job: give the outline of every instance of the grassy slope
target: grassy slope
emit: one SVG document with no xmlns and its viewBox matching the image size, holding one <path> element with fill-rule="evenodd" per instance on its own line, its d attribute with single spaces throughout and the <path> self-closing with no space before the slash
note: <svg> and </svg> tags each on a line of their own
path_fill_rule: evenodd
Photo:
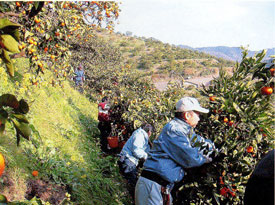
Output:
<svg viewBox="0 0 275 205">
<path fill-rule="evenodd" d="M 37 86 L 31 85 L 27 79 L 29 75 L 22 72 L 27 69 L 27 62 L 23 59 L 18 59 L 16 63 L 20 70 L 20 75 L 16 75 L 19 83 L 12 82 L 6 73 L 4 68 L 0 66 L 0 73 L 1 77 L 0 86 L 0 94 L 9 93 L 16 95 L 18 99 L 24 98 L 30 103 L 30 111 L 27 116 L 37 131 L 33 133 L 31 142 L 24 139 L 20 142 L 20 147 L 16 147 L 16 140 L 14 131 L 12 127 L 8 126 L 5 134 L 0 140 L 0 151 L 4 154 L 7 164 L 4 176 L 13 182 L 13 186 L 6 186 L 3 182 L 0 187 L 0 192 L 6 195 L 9 200 L 23 200 L 26 189 L 26 182 L 31 176 L 32 170 L 38 170 L 41 178 L 46 180 L 49 179 L 56 183 L 66 185 L 72 195 L 72 199 L 82 203 L 90 203 L 95 204 L 103 202 L 105 204 L 120 203 L 120 201 L 125 201 L 125 196 L 124 189 L 119 183 L 121 179 L 113 158 L 109 157 L 105 158 L 102 157 L 95 138 L 98 134 L 97 125 L 97 105 L 89 100 L 71 87 L 69 82 L 64 82 L 63 87 L 54 87 L 48 83 L 43 83 Z M 51 78 L 46 73 L 45 78 Z M 36 149 L 34 145 L 38 145 Z"/>
</svg>

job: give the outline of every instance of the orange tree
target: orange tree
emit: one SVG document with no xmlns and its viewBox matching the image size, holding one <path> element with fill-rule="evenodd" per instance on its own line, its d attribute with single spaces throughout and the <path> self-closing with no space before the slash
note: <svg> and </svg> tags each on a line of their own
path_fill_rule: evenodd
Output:
<svg viewBox="0 0 275 205">
<path fill-rule="evenodd" d="M 69 60 L 71 56 L 72 40 L 88 31 L 92 33 L 96 26 L 102 26 L 103 21 L 107 29 L 112 31 L 114 23 L 113 21 L 119 16 L 119 9 L 117 3 L 113 2 L 42 2 L 23 1 L 21 2 L 0 2 L 0 65 L 2 60 L 6 66 L 9 74 L 12 78 L 20 84 L 20 79 L 22 79 L 22 73 L 18 72 L 14 67 L 12 59 L 16 53 L 20 52 L 19 57 L 25 57 L 29 59 L 29 69 L 27 73 L 30 83 L 24 85 L 26 93 L 30 84 L 37 85 L 43 82 L 50 83 L 53 85 L 60 84 L 64 81 L 68 73 L 72 72 L 72 68 L 69 64 Z M 1 111 L 0 116 L 0 134 L 4 131 L 6 119 L 9 119 L 7 113 L 3 111 L 0 104 Z M 19 134 L 28 139 L 30 134 L 28 125 L 24 126 L 26 130 L 26 134 L 19 129 L 17 124 L 13 121 L 17 131 L 18 144 L 19 143 Z M 53 74 L 46 77 L 43 75 L 46 70 Z M 17 99 L 10 99 L 15 101 Z"/>
<path fill-rule="evenodd" d="M 133 64 L 123 64 L 124 60 L 118 48 L 115 47 L 101 39 L 96 35 L 91 38 L 86 37 L 90 34 L 86 33 L 85 35 L 75 38 L 72 42 L 72 57 L 70 63 L 76 67 L 79 61 L 84 67 L 86 79 L 85 85 L 87 92 L 91 98 L 100 101 L 103 96 L 107 96 L 111 99 L 112 108 L 111 117 L 113 125 L 113 135 L 119 135 L 120 140 L 127 140 L 133 131 L 143 123 L 150 123 L 155 127 L 156 131 L 153 135 L 157 135 L 165 123 L 169 121 L 173 116 L 172 111 L 177 100 L 186 94 L 198 97 L 199 93 L 194 93 L 192 89 L 188 89 L 178 83 L 170 83 L 167 89 L 163 92 L 158 91 L 153 84 L 151 80 L 151 74 L 137 69 Z M 99 30 L 98 35 L 106 35 L 105 31 Z M 85 42 L 85 44 L 81 44 L 78 42 Z"/>
<path fill-rule="evenodd" d="M 0 11 L 1 18 L 7 18 L 15 23 L 3 26 L 10 26 L 0 34 L 1 47 L 3 51 L 18 52 L 18 47 L 21 51 L 21 55 L 30 58 L 30 72 L 34 75 L 30 80 L 36 85 L 44 81 L 50 81 L 53 85 L 57 83 L 61 83 L 71 70 L 71 66 L 67 63 L 71 55 L 70 39 L 74 37 L 78 37 L 88 30 L 92 31 L 99 26 L 103 26 L 112 31 L 114 24 L 114 20 L 118 18 L 119 12 L 118 4 L 114 2 L 93 1 L 79 2 L 25 2 L 0 2 L 1 9 Z M 2 57 L 6 64 L 10 75 L 14 77 L 14 71 L 11 65 L 11 61 L 5 52 Z M 42 75 L 46 69 L 53 73 L 54 79 L 44 79 Z M 0 24 L 0 29 L 2 29 L 2 24 Z M 18 45 L 18 40 L 21 43 Z"/>
<path fill-rule="evenodd" d="M 245 190 L 246 183 L 256 164 L 265 154 L 265 153 L 273 148 L 274 142 L 273 136 L 274 112 L 272 105 L 273 80 L 272 75 L 272 69 L 267 64 L 262 62 L 265 55 L 264 51 L 253 57 L 247 57 L 247 51 L 244 49 L 242 62 L 236 65 L 233 75 L 228 75 L 222 71 L 217 79 L 213 80 L 210 86 L 202 90 L 202 95 L 209 97 L 208 105 L 210 112 L 200 123 L 198 131 L 201 135 L 211 139 L 219 150 L 219 152 L 213 162 L 198 169 L 192 169 L 187 175 L 183 186 L 181 187 L 178 201 L 197 204 L 242 204 Z"/>
</svg>

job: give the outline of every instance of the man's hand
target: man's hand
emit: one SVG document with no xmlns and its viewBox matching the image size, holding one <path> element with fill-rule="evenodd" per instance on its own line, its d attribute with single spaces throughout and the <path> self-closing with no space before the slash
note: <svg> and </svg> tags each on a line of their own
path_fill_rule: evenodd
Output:
<svg viewBox="0 0 275 205">
<path fill-rule="evenodd" d="M 138 163 L 137 168 L 142 168 L 145 161 L 145 159 L 144 158 L 140 158 Z"/>
<path fill-rule="evenodd" d="M 205 160 L 206 160 L 205 163 L 208 163 L 212 162 L 212 158 L 207 156 L 204 156 Z"/>
</svg>

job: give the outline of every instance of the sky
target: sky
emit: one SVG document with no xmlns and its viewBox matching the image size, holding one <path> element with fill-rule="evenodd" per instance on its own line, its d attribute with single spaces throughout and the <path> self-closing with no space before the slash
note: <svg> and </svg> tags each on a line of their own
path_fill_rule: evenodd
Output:
<svg viewBox="0 0 275 205">
<path fill-rule="evenodd" d="M 256 0 L 252 1 L 248 0 L 122 0 L 120 6 L 121 11 L 117 25 L 115 26 L 115 30 L 124 33 L 128 31 L 139 37 L 143 36 L 147 38 L 152 37 L 166 43 L 178 45 L 185 45 L 193 47 L 202 47 L 221 46 L 238 47 L 242 46 L 246 47 L 250 50 L 257 51 L 263 49 L 275 47 L 275 0 Z"/>
</svg>

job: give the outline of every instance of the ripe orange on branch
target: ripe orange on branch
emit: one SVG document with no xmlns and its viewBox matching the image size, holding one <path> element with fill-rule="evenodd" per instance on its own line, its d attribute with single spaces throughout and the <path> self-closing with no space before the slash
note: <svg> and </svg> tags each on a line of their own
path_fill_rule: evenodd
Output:
<svg viewBox="0 0 275 205">
<path fill-rule="evenodd" d="M 223 121 L 225 122 L 223 123 L 227 123 L 229 121 L 227 117 L 225 117 Z"/>
<path fill-rule="evenodd" d="M 209 99 L 211 101 L 215 101 L 216 99 L 216 97 L 214 96 L 210 96 Z"/>
<path fill-rule="evenodd" d="M 261 89 L 261 93 L 264 95 L 270 95 L 274 92 L 273 91 L 272 87 L 264 86 L 266 87 L 262 87 Z"/>
<path fill-rule="evenodd" d="M 232 120 L 228 122 L 228 125 L 231 126 L 234 124 L 234 120 L 233 122 Z"/>
<path fill-rule="evenodd" d="M 220 195 L 225 196 L 226 197 L 229 190 L 227 189 L 229 188 L 223 187 L 220 191 Z"/>
<path fill-rule="evenodd" d="M 274 74 L 275 68 L 271 68 L 270 70 L 272 78 L 273 76 L 274 78 Z"/>
<path fill-rule="evenodd" d="M 246 150 L 248 153 L 252 153 L 253 151 L 253 147 L 252 146 L 248 146 Z"/>
<path fill-rule="evenodd" d="M 1 177 L 3 173 L 5 168 L 5 161 L 4 157 L 0 152 L 0 175 Z"/>
<path fill-rule="evenodd" d="M 34 22 L 35 20 L 35 24 L 36 22 L 37 24 L 41 22 L 41 20 L 37 18 L 35 18 Z"/>
</svg>

